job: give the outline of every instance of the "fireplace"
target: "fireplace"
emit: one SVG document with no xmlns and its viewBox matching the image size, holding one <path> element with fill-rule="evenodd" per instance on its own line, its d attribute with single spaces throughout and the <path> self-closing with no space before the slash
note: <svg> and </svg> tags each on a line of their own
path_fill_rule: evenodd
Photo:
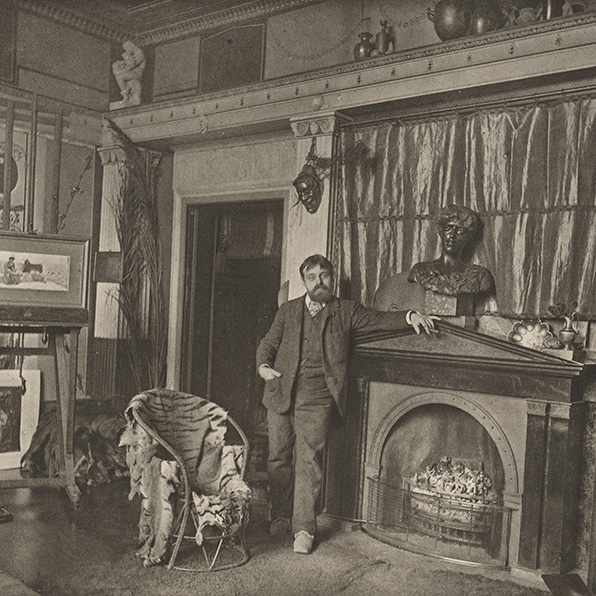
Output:
<svg viewBox="0 0 596 596">
<path fill-rule="evenodd" d="M 377 408 L 389 410 L 375 413 L 384 421 L 374 434 L 371 449 L 367 451 L 365 487 L 367 530 L 377 538 L 404 548 L 467 563 L 495 567 L 508 566 L 510 526 L 516 508 L 510 493 L 517 494 L 518 482 L 515 474 L 506 475 L 504 461 L 513 466 L 514 457 L 505 442 L 504 432 L 494 432 L 499 422 L 485 410 L 457 392 L 420 391 L 417 387 L 373 383 L 370 388 L 373 413 Z M 504 445 L 505 452 L 501 453 L 497 444 Z"/>
<path fill-rule="evenodd" d="M 580 467 L 580 448 L 584 418 L 583 384 L 586 373 L 585 365 L 545 354 L 439 320 L 439 337 L 416 336 L 408 333 L 383 333 L 360 338 L 352 356 L 349 404 L 347 417 L 333 429 L 327 460 L 324 505 L 326 513 L 363 522 L 364 529 L 377 538 L 413 550 L 470 563 L 563 574 L 574 566 Z M 492 499 L 454 500 L 450 495 L 424 494 L 411 483 L 416 473 L 448 456 L 455 462 L 483 472 L 492 480 Z"/>
</svg>

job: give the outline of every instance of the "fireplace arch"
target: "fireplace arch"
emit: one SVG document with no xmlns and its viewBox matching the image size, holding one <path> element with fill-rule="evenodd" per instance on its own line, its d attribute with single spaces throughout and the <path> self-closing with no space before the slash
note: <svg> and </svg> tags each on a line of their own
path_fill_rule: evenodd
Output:
<svg viewBox="0 0 596 596">
<path fill-rule="evenodd" d="M 489 567 L 507 567 L 511 556 L 516 556 L 515 543 L 518 539 L 520 474 L 515 448 L 519 449 L 519 439 L 513 447 L 509 438 L 511 431 L 511 417 L 518 418 L 522 411 L 498 406 L 490 396 L 452 390 L 441 390 L 372 383 L 370 388 L 368 442 L 365 461 L 366 531 L 378 539 L 406 549 L 468 564 Z M 462 485 L 430 493 L 426 484 L 418 485 L 415 474 L 428 474 L 430 470 L 446 470 L 444 480 L 449 483 L 455 480 L 449 470 L 457 470 L 458 464 L 483 473 L 492 480 L 492 488 L 485 493 L 459 494 Z M 438 463 L 444 456 L 452 458 L 451 462 Z"/>
<path fill-rule="evenodd" d="M 494 416 L 482 405 L 461 394 L 447 391 L 423 391 L 411 395 L 399 403 L 389 411 L 374 431 L 366 464 L 367 475 L 374 479 L 379 479 L 381 470 L 384 448 L 391 433 L 401 419 L 408 413 L 422 406 L 431 405 L 443 405 L 452 406 L 472 416 L 486 431 L 496 446 L 503 468 L 504 494 L 514 494 L 519 493 L 519 478 L 514 453 L 510 443 L 503 429 Z"/>
</svg>

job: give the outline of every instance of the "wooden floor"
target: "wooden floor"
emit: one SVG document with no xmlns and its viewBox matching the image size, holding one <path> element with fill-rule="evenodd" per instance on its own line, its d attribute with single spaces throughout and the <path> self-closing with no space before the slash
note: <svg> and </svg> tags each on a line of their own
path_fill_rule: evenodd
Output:
<svg viewBox="0 0 596 596">
<path fill-rule="evenodd" d="M 377 594 L 403 596 L 467 596 L 479 594 L 490 596 L 543 596 L 549 593 L 543 583 L 521 584 L 507 571 L 489 571 L 470 568 L 407 552 L 378 541 L 361 531 L 352 531 L 354 527 L 328 518 L 319 518 L 319 532 L 313 553 L 309 556 L 293 554 L 290 536 L 273 538 L 269 536 L 263 506 L 253 507 L 248 536 L 251 558 L 243 567 L 212 573 L 191 573 L 167 570 L 162 566 L 145 569 L 135 556 L 137 527 L 140 505 L 138 498 L 128 501 L 128 482 L 124 480 L 115 484 L 89 488 L 83 496 L 81 511 L 75 511 L 62 488 L 35 488 L 5 489 L 0 491 L 0 503 L 14 516 L 11 522 L 0 524 L 0 568 L 7 576 L 1 577 L 7 587 L 0 583 L 0 596 L 19 596 L 32 593 L 22 591 L 22 584 L 7 584 L 15 578 L 39 594 L 51 596 L 238 596 L 371 596 Z M 184 557 L 198 556 L 199 551 L 193 542 L 185 547 Z"/>
</svg>

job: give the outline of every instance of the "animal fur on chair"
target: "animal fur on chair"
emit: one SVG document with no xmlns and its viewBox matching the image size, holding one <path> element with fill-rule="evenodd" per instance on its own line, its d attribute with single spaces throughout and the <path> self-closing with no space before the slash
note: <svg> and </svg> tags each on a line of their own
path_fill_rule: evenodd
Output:
<svg viewBox="0 0 596 596">
<path fill-rule="evenodd" d="M 138 494 L 142 499 L 139 523 L 139 548 L 136 553 L 142 560 L 146 568 L 160 563 L 166 551 L 173 522 L 173 506 L 170 498 L 179 482 L 177 465 L 175 461 L 163 460 L 155 454 L 159 446 L 141 427 L 129 425 L 121 436 L 120 445 L 127 448 L 127 461 L 130 472 L 130 485 L 129 500 Z"/>
<path fill-rule="evenodd" d="M 237 530 L 248 522 L 249 511 L 248 506 L 251 496 L 251 491 L 248 485 L 239 477 L 244 451 L 238 446 L 224 445 L 221 452 L 216 494 L 202 494 L 193 491 L 192 496 L 198 519 L 195 540 L 198 545 L 202 545 L 206 534 L 215 528 L 227 538 L 234 536 Z"/>
<path fill-rule="evenodd" d="M 201 397 L 166 389 L 153 389 L 134 396 L 125 412 L 129 424 L 121 439 L 121 445 L 126 445 L 131 487 L 130 498 L 137 494 L 143 499 L 139 527 L 139 555 L 143 558 L 145 567 L 154 565 L 162 559 L 167 542 L 166 530 L 176 538 L 167 568 L 172 568 L 187 528 L 188 514 L 196 532 L 195 541 L 203 547 L 208 542 L 214 545 L 215 556 L 208 564 L 211 571 L 223 545 L 235 545 L 237 539 L 243 556 L 241 564 L 248 558 L 242 531 L 248 520 L 248 503 L 250 499 L 250 489 L 241 476 L 244 469 L 245 445 L 226 445 L 228 414 L 223 408 Z M 172 506 L 176 499 L 170 497 L 176 491 L 181 512 L 173 525 Z M 185 467 L 175 470 L 176 464 Z M 181 489 L 175 490 L 178 481 Z"/>
</svg>

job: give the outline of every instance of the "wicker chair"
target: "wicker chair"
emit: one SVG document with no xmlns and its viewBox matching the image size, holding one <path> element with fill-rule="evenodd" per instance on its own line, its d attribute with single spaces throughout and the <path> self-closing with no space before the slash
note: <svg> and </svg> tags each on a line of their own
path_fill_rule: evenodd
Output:
<svg viewBox="0 0 596 596">
<path fill-rule="evenodd" d="M 164 389 L 144 391 L 133 398 L 126 409 L 128 428 L 121 441 L 127 448 L 127 461 L 131 474 L 131 498 L 139 493 L 143 500 L 139 530 L 140 549 L 137 553 L 147 566 L 159 563 L 171 547 L 167 568 L 191 571 L 212 571 L 243 565 L 249 558 L 245 535 L 251 488 L 243 481 L 249 449 L 247 437 L 239 426 L 221 407 L 206 399 L 190 394 Z M 183 540 L 193 541 L 201 547 L 203 556 L 191 566 L 175 566 Z M 238 444 L 228 444 L 226 437 L 229 425 L 236 431 Z"/>
</svg>

